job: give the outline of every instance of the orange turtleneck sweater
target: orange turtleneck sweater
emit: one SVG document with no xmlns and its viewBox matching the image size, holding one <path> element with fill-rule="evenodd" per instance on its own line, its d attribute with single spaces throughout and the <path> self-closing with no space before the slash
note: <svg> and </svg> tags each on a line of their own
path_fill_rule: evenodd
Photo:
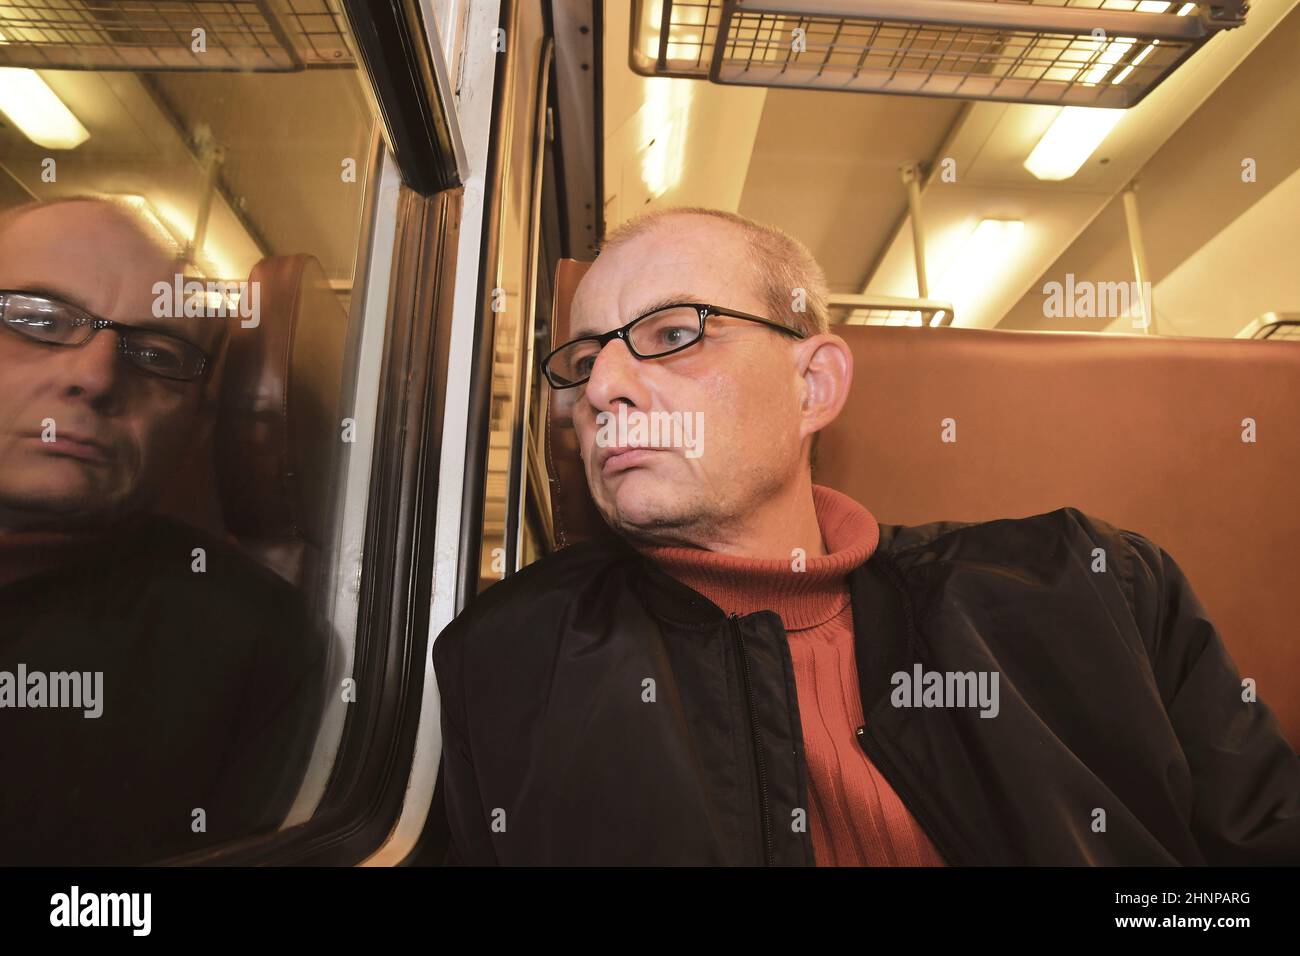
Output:
<svg viewBox="0 0 1300 956">
<path fill-rule="evenodd" d="M 847 574 L 870 558 L 880 538 L 876 519 L 856 501 L 827 487 L 813 484 L 813 499 L 826 555 L 806 558 L 806 570 L 794 572 L 790 561 L 743 558 L 693 548 L 638 546 L 640 550 L 675 578 L 709 598 L 728 614 L 746 615 L 761 610 L 774 610 L 784 622 L 793 663 L 809 777 L 810 829 L 818 866 L 943 866 L 945 862 L 894 791 L 865 754 L 856 738 L 856 729 L 864 724 L 855 659 L 852 608 Z"/>
</svg>

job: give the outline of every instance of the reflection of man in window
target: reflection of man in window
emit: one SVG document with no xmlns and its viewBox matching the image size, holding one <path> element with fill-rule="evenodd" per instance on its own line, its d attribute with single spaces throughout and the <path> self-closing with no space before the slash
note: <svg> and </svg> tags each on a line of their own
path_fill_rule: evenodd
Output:
<svg viewBox="0 0 1300 956">
<path fill-rule="evenodd" d="M 278 825 L 297 791 L 319 714 L 324 644 L 312 635 L 296 591 L 213 536 L 149 512 L 194 449 L 213 402 L 213 369 L 226 334 L 256 334 L 228 318 L 157 318 L 154 287 L 180 271 L 176 255 L 148 225 L 112 203 L 76 199 L 0 214 L 0 538 L 0 727 L 6 779 L 0 803 L 0 863 L 135 863 L 172 856 Z"/>
</svg>

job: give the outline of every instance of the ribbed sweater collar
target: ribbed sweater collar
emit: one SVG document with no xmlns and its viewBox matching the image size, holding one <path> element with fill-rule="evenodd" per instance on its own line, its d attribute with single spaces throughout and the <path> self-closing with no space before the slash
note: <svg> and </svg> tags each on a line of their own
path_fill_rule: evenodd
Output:
<svg viewBox="0 0 1300 956">
<path fill-rule="evenodd" d="M 812 493 L 817 520 L 827 555 L 803 558 L 803 570 L 796 570 L 796 559 L 758 559 L 733 556 L 691 547 L 645 546 L 632 541 L 634 547 L 672 577 L 703 594 L 728 614 L 746 615 L 763 609 L 777 612 L 788 630 L 800 630 L 825 624 L 843 611 L 850 601 L 848 574 L 868 560 L 879 542 L 879 526 L 873 515 L 855 500 L 828 487 L 813 484 Z"/>
</svg>

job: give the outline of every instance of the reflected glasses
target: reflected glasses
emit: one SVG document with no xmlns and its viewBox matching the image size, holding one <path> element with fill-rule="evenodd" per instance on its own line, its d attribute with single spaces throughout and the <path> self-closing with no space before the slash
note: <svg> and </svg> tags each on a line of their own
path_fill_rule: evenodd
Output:
<svg viewBox="0 0 1300 956">
<path fill-rule="evenodd" d="M 119 334 L 118 351 L 125 360 L 142 371 L 172 380 L 191 381 L 201 377 L 208 364 L 208 356 L 197 346 L 182 338 L 165 333 L 135 327 L 96 317 L 77 307 L 55 299 L 23 292 L 0 292 L 0 324 L 27 339 L 51 346 L 70 347 L 85 346 L 99 329 L 111 329 Z"/>
<path fill-rule="evenodd" d="M 553 388 L 560 389 L 575 387 L 588 381 L 597 356 L 610 341 L 621 339 L 634 357 L 641 360 L 657 358 L 677 353 L 702 341 L 707 318 L 714 315 L 740 319 L 764 325 L 799 339 L 807 337 L 802 333 L 789 327 L 755 315 L 701 303 L 682 303 L 658 309 L 637 318 L 622 327 L 602 334 L 577 338 L 556 348 L 543 361 L 544 374 Z"/>
</svg>

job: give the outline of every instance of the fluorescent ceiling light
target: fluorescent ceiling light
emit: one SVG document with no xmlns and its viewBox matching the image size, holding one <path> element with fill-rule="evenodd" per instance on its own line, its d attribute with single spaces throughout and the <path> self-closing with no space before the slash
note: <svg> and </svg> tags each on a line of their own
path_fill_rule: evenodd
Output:
<svg viewBox="0 0 1300 956">
<path fill-rule="evenodd" d="M 645 82 L 645 101 L 639 113 L 641 139 L 645 144 L 640 151 L 641 178 L 651 199 L 657 198 L 680 183 L 684 172 L 684 158 L 687 146 L 687 129 L 695 87 L 692 81 L 682 79 L 656 78 Z"/>
<path fill-rule="evenodd" d="M 1122 60 L 1138 41 L 1132 37 L 1121 37 L 1110 40 L 1103 38 L 1080 41 L 1080 53 L 1085 56 L 1090 65 L 1082 69 L 1078 81 L 1085 86 L 1094 86 L 1102 82 L 1113 67 Z M 1155 14 L 1167 13 L 1174 5 L 1163 0 L 1142 0 L 1136 4 L 1126 3 L 1123 8 L 1137 12 Z M 1112 85 L 1120 83 L 1130 75 L 1134 67 L 1140 64 L 1152 51 L 1160 40 L 1151 40 L 1130 64 L 1126 65 L 1118 75 L 1110 81 Z M 1178 12 L 1179 17 L 1195 11 L 1196 3 L 1186 3 Z"/>
<path fill-rule="evenodd" d="M 111 198 L 123 203 L 131 208 L 155 230 L 159 239 L 175 247 L 177 251 L 183 249 L 186 241 L 180 230 L 165 222 L 154 206 L 143 196 L 136 194 L 115 194 Z"/>
<path fill-rule="evenodd" d="M 1014 260 L 1016 248 L 1020 243 L 1024 227 L 1023 221 L 983 219 L 963 242 L 941 279 L 935 284 L 937 297 L 952 301 L 957 315 L 972 311 L 972 307 L 988 289 L 999 281 L 1007 265 Z"/>
<path fill-rule="evenodd" d="M 1159 43 L 1159 39 L 1153 39 L 1151 43 L 1146 46 L 1111 82 L 1117 84 L 1123 81 L 1132 71 L 1137 66 L 1141 64 Z"/>
<path fill-rule="evenodd" d="M 1135 38 L 1122 37 L 1106 43 L 1105 47 L 1080 80 L 1081 84 L 1085 86 L 1094 86 L 1103 80 L 1113 66 L 1120 61 L 1127 52 L 1136 42 Z M 1095 52 L 1101 45 L 1102 41 L 1084 41 L 1092 45 L 1088 52 Z"/>
<path fill-rule="evenodd" d="M 89 133 L 69 109 L 34 70 L 20 68 L 0 68 L 0 111 L 33 143 L 49 149 L 69 150 L 77 147 L 89 138 Z"/>
<path fill-rule="evenodd" d="M 1024 163 L 1024 167 L 1040 180 L 1059 181 L 1074 176 L 1123 116 L 1125 110 L 1082 107 L 1064 107 L 1049 127 Z"/>
<path fill-rule="evenodd" d="M 179 255 L 189 247 L 194 228 L 193 222 L 165 203 L 160 206 L 140 194 L 109 194 L 111 198 L 126 204 L 154 229 L 162 243 L 172 246 Z M 202 250 L 195 252 L 191 264 L 196 268 L 199 278 L 232 278 L 238 272 L 228 259 L 207 242 Z"/>
<path fill-rule="evenodd" d="M 695 60 L 699 54 L 698 37 L 706 24 L 707 8 L 702 4 L 675 4 L 671 11 L 672 24 L 669 28 L 666 56 L 668 60 L 680 59 Z M 648 0 L 642 7 L 642 18 L 639 27 L 637 48 L 648 60 L 657 60 L 659 56 L 662 30 L 663 0 Z"/>
</svg>

